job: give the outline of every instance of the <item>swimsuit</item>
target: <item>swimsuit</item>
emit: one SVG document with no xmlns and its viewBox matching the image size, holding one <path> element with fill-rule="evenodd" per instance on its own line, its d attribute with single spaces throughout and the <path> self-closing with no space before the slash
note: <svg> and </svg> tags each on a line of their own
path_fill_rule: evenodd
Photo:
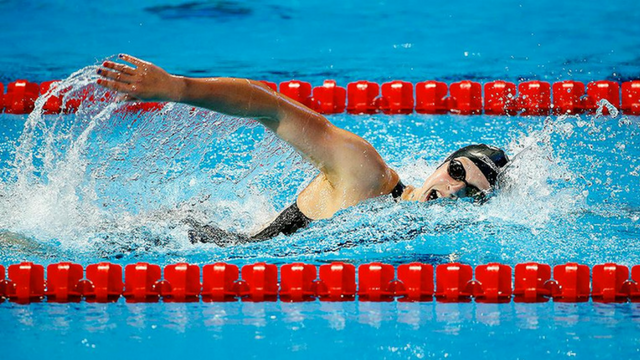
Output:
<svg viewBox="0 0 640 360">
<path fill-rule="evenodd" d="M 294 233 L 298 230 L 307 226 L 311 223 L 312 219 L 303 214 L 298 207 L 296 202 L 280 213 L 276 219 L 269 225 L 258 233 L 252 236 L 234 233 L 209 225 L 203 225 L 190 218 L 184 221 L 193 228 L 189 231 L 189 238 L 192 243 L 208 243 L 213 242 L 222 247 L 241 243 L 258 242 L 270 239 L 280 234 L 289 235 Z M 400 180 L 390 193 L 394 199 L 398 199 L 406 187 Z"/>
</svg>

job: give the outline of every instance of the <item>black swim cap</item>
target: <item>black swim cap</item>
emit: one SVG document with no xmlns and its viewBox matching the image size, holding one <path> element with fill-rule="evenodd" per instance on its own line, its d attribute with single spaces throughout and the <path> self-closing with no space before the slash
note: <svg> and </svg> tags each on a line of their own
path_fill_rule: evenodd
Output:
<svg viewBox="0 0 640 360">
<path fill-rule="evenodd" d="M 454 152 L 445 159 L 444 163 L 456 158 L 465 157 L 472 161 L 481 171 L 487 179 L 491 186 L 494 187 L 500 170 L 502 168 L 508 163 L 509 159 L 503 150 L 499 148 L 483 144 L 472 145 L 466 146 Z"/>
</svg>

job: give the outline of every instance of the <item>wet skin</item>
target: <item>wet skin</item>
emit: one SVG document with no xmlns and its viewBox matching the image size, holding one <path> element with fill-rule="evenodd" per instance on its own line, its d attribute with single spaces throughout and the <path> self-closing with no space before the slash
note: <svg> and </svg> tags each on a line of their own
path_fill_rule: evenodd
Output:
<svg viewBox="0 0 640 360">
<path fill-rule="evenodd" d="M 128 64 L 106 61 L 98 71 L 100 77 L 97 84 L 120 93 L 120 100 L 165 101 L 178 102 L 205 108 L 232 116 L 253 118 L 274 132 L 279 137 L 290 145 L 321 172 L 297 197 L 297 204 L 303 214 L 312 219 L 330 218 L 339 210 L 355 205 L 364 200 L 390 193 L 400 180 L 398 174 L 388 166 L 376 150 L 366 141 L 357 135 L 333 125 L 322 115 L 256 81 L 233 78 L 190 78 L 171 75 L 156 65 L 128 55 L 119 55 L 120 59 Z M 421 187 L 407 187 L 401 197 L 405 200 L 422 202 L 440 198 L 458 198 L 468 184 L 483 190 L 490 190 L 490 184 L 473 162 L 466 158 L 458 158 L 467 173 L 465 181 L 455 180 L 448 174 L 446 163 L 429 176 Z"/>
<path fill-rule="evenodd" d="M 472 161 L 465 157 L 462 157 L 453 159 L 462 163 L 466 173 L 465 181 L 457 180 L 451 177 L 447 169 L 449 162 L 443 164 L 432 174 L 427 178 L 421 187 L 415 188 L 409 185 L 403 193 L 402 199 L 416 201 L 428 201 L 440 198 L 445 198 L 456 199 L 463 196 L 467 186 L 472 186 L 484 192 L 488 192 L 492 189 L 490 184 L 484 175 L 476 165 Z"/>
</svg>

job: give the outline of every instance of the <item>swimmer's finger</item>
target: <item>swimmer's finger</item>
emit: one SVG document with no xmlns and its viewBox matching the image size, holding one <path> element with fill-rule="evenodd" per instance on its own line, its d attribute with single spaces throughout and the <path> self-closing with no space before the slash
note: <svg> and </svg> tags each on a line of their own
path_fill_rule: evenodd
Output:
<svg viewBox="0 0 640 360">
<path fill-rule="evenodd" d="M 115 100 L 118 102 L 129 102 L 140 101 L 140 100 L 128 94 L 123 94 L 121 93 L 117 95 Z"/>
<path fill-rule="evenodd" d="M 113 62 L 111 61 L 106 61 L 101 65 L 104 67 L 119 71 L 125 74 L 132 75 L 134 75 L 135 71 L 135 69 L 127 65 Z"/>
<path fill-rule="evenodd" d="M 103 78 L 97 80 L 97 84 L 109 89 L 129 94 L 135 91 L 135 87 L 133 85 L 121 82 L 119 82 L 111 80 L 107 80 Z"/>
<path fill-rule="evenodd" d="M 112 71 L 105 69 L 98 69 L 97 73 L 101 76 L 105 78 L 112 79 L 119 82 L 131 83 L 134 82 L 134 77 L 125 73 Z"/>
<path fill-rule="evenodd" d="M 142 66 L 148 64 L 148 63 L 142 60 L 135 57 L 131 56 L 127 54 L 120 54 L 119 57 L 120 58 L 139 67 L 140 66 Z"/>
</svg>

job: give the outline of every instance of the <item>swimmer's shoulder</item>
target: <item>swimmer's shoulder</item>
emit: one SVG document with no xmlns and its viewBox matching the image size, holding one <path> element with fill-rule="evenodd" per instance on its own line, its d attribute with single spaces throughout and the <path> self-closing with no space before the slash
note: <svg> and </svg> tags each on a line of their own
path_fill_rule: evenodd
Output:
<svg viewBox="0 0 640 360">
<path fill-rule="evenodd" d="M 335 170 L 339 173 L 339 176 L 329 176 L 330 180 L 338 179 L 334 185 L 338 186 L 337 181 L 350 188 L 356 185 L 369 189 L 375 190 L 379 188 L 394 187 L 398 181 L 398 177 L 395 171 L 389 167 L 377 150 L 368 142 L 359 136 L 348 132 L 346 133 L 344 141 L 339 144 L 336 150 L 338 159 L 337 158 Z"/>
</svg>

